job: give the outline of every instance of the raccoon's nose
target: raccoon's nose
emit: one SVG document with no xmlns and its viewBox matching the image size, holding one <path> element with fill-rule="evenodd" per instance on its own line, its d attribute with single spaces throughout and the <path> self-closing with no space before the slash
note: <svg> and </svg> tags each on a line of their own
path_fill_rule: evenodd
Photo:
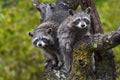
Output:
<svg viewBox="0 0 120 80">
<path fill-rule="evenodd" d="M 36 45 L 38 47 L 42 46 L 39 41 Z"/>
<path fill-rule="evenodd" d="M 43 45 L 39 44 L 38 44 L 39 47 Z"/>
<path fill-rule="evenodd" d="M 81 27 L 84 28 L 85 26 L 85 24 L 81 24 Z"/>
</svg>

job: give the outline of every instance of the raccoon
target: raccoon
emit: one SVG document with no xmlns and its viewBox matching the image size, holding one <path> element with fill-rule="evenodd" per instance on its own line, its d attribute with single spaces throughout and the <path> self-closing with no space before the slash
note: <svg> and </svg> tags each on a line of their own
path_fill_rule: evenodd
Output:
<svg viewBox="0 0 120 80">
<path fill-rule="evenodd" d="M 29 32 L 29 36 L 32 38 L 32 42 L 34 46 L 40 48 L 44 51 L 46 59 L 46 63 L 49 64 L 50 61 L 54 67 L 55 66 L 56 66 L 58 62 L 59 58 L 58 50 L 59 52 L 56 42 L 56 38 L 55 38 L 52 30 L 56 27 L 55 26 L 54 24 L 50 22 L 46 22 L 46 23 L 41 24 L 35 29 L 33 33 L 31 32 Z"/>
<path fill-rule="evenodd" d="M 59 44 L 60 52 L 62 54 L 64 62 L 64 68 L 62 69 L 66 69 L 63 71 L 68 72 L 71 70 L 72 59 L 73 57 L 72 58 L 72 53 L 74 45 L 76 42 L 76 41 L 80 39 L 86 35 L 90 35 L 91 17 L 90 19 L 91 12 L 91 8 L 90 7 L 88 8 L 84 11 L 79 12 L 75 13 L 73 10 L 69 10 L 69 12 L 70 16 L 69 16 L 62 22 L 57 31 L 57 36 Z"/>
</svg>

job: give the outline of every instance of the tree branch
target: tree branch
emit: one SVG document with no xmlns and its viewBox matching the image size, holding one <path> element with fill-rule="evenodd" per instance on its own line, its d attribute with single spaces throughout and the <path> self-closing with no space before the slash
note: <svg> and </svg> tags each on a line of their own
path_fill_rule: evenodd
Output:
<svg viewBox="0 0 120 80">
<path fill-rule="evenodd" d="M 48 17 L 52 15 L 54 11 L 54 5 L 50 4 L 41 3 L 34 1 L 36 0 L 31 0 L 33 5 L 40 11 L 42 19 L 41 18 L 41 23 L 45 21 Z"/>
<path fill-rule="evenodd" d="M 63 4 L 64 9 L 66 7 L 68 8 L 66 9 L 71 9 L 76 10 L 79 4 L 79 0 L 57 0 L 56 3 L 56 7 L 57 5 L 60 9 L 61 5 L 58 4 Z M 65 7 L 64 8 L 64 6 L 65 6 Z"/>
<path fill-rule="evenodd" d="M 99 51 L 97 50 L 101 51 L 100 50 L 104 51 L 115 47 L 120 44 L 120 31 L 118 28 L 118 31 L 112 32 L 108 34 L 98 34 L 87 36 L 86 36 L 76 43 L 76 47 L 80 49 L 84 49 L 89 50 L 87 49 L 94 51 Z"/>
<path fill-rule="evenodd" d="M 44 22 L 50 16 L 53 14 L 53 12 L 58 11 L 58 10 L 68 10 L 68 9 L 73 9 L 76 10 L 76 8 L 78 7 L 79 4 L 79 0 L 58 0 L 56 1 L 56 5 L 53 5 L 53 4 L 45 4 L 45 3 L 40 3 L 35 0 L 31 0 L 32 3 L 40 12 L 41 13 L 41 17 L 42 17 L 41 22 Z M 75 2 L 75 3 L 74 2 Z M 73 4 L 74 3 L 74 4 Z"/>
<path fill-rule="evenodd" d="M 112 55 L 110 51 L 107 50 L 115 47 L 120 44 L 120 30 L 117 31 L 113 32 L 112 32 L 108 34 L 98 34 L 86 36 L 84 37 L 75 44 L 74 48 L 73 57 L 74 55 L 73 66 L 72 70 L 70 74 L 72 74 L 77 75 L 80 80 L 86 80 L 84 79 L 91 80 L 98 80 L 96 79 L 105 80 L 115 80 L 114 75 L 113 76 L 114 71 L 113 66 L 110 65 L 115 62 L 112 62 L 114 61 L 109 59 L 113 59 L 113 56 L 110 55 Z M 92 59 L 93 52 L 95 52 L 98 51 L 95 57 L 96 58 L 95 61 L 97 58 L 97 63 L 95 64 L 97 65 L 92 65 L 93 60 L 92 62 L 93 57 Z M 77 78 L 76 76 L 73 76 L 72 79 Z M 71 77 L 71 75 L 68 76 Z M 106 62 L 106 66 L 105 64 Z M 93 67 L 95 66 L 95 68 Z M 77 73 L 74 73 L 75 72 Z"/>
</svg>

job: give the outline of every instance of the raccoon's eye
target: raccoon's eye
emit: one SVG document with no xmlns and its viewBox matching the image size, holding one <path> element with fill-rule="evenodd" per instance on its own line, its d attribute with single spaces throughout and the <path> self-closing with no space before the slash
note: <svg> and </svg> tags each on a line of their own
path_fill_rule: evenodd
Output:
<svg viewBox="0 0 120 80">
<path fill-rule="evenodd" d="M 33 45 L 34 43 L 36 45 L 39 40 L 40 39 L 36 39 L 33 41 Z"/>
<path fill-rule="evenodd" d="M 82 20 L 78 19 L 77 18 L 76 22 L 80 22 Z"/>
<path fill-rule="evenodd" d="M 90 22 L 88 19 L 84 18 L 84 20 L 86 23 L 87 24 L 91 23 Z"/>
<path fill-rule="evenodd" d="M 78 19 L 74 21 L 73 24 L 78 25 L 76 24 L 80 24 L 78 23 L 82 20 Z"/>
<path fill-rule="evenodd" d="M 45 38 L 42 38 L 42 40 L 44 43 L 48 43 L 50 41 Z"/>
</svg>

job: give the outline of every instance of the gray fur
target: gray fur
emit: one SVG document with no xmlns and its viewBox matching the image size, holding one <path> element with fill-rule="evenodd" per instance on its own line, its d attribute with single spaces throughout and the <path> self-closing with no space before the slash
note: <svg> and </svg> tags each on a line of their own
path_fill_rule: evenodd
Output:
<svg viewBox="0 0 120 80">
<path fill-rule="evenodd" d="M 49 43 L 50 44 L 46 43 L 45 46 L 41 46 L 40 48 L 42 48 L 43 49 L 45 53 L 45 57 L 49 59 L 47 60 L 52 60 L 54 64 L 55 61 L 55 64 L 58 63 L 58 68 L 60 65 L 61 67 L 63 63 L 62 61 L 62 57 L 60 53 L 59 52 L 59 47 L 56 35 L 57 35 L 57 30 L 62 21 L 69 15 L 68 12 L 69 11 L 59 10 L 60 11 L 53 12 L 53 14 L 46 19 L 45 22 L 44 22 L 38 26 L 37 27 L 33 33 L 32 40 L 35 40 L 37 36 L 37 38 L 40 40 L 37 42 L 38 43 L 33 45 L 40 47 L 37 45 L 41 43 L 43 36 L 46 36 Z M 51 29 L 51 33 L 49 35 L 48 33 L 49 29 Z M 34 41 L 33 42 L 34 44 Z"/>
<path fill-rule="evenodd" d="M 57 31 L 57 36 L 58 38 L 60 51 L 63 56 L 64 64 L 64 66 L 65 72 L 69 72 L 71 68 L 72 62 L 72 57 L 73 59 L 72 53 L 74 45 L 76 42 L 78 40 L 85 36 L 89 32 L 90 28 L 90 22 L 91 24 L 90 16 L 90 12 L 89 14 L 87 10 L 89 10 L 87 9 L 84 11 L 83 11 L 75 13 L 71 13 L 71 10 L 70 13 L 71 15 L 62 22 Z M 82 23 L 84 23 L 84 26 L 82 26 Z M 85 20 L 86 17 L 88 21 Z"/>
<path fill-rule="evenodd" d="M 33 36 L 31 36 L 33 45 L 36 47 L 43 49 L 44 52 L 46 57 L 46 61 L 52 61 L 52 64 L 55 65 L 57 64 L 58 60 L 57 59 L 57 55 L 55 55 L 59 53 L 57 53 L 58 49 L 57 47 L 56 49 L 56 46 L 55 41 L 53 37 L 54 35 L 53 36 L 52 31 L 53 27 L 50 26 L 53 24 L 49 25 L 51 24 L 48 25 L 46 23 L 39 25 L 35 30 L 34 29 Z M 45 26 L 47 27 L 42 27 Z M 47 23 L 49 23 L 48 21 Z"/>
</svg>

